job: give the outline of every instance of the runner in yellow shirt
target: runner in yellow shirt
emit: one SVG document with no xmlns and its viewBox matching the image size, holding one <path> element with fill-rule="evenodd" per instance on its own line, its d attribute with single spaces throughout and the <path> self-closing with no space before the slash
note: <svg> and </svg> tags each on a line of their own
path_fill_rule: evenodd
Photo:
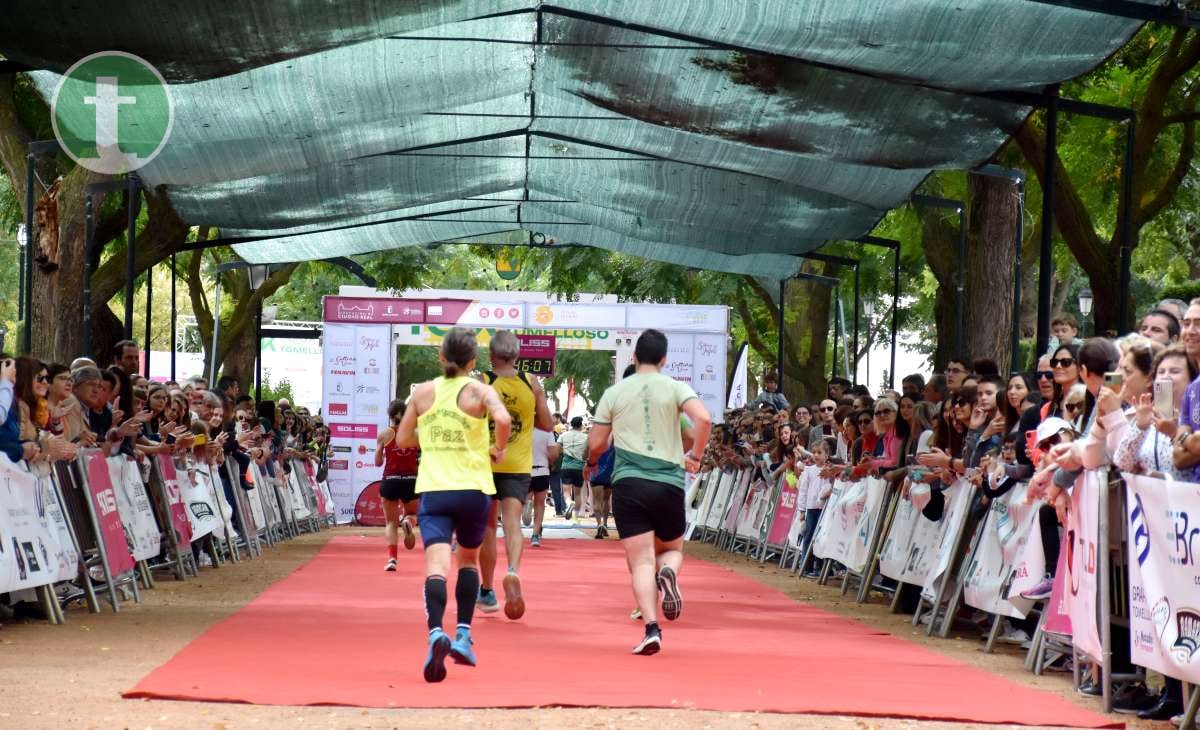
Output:
<svg viewBox="0 0 1200 730">
<path fill-rule="evenodd" d="M 422 448 L 415 490 L 420 499 L 419 518 L 426 562 L 424 592 L 429 632 L 429 647 L 423 669 L 426 682 L 440 682 L 446 677 L 445 660 L 449 654 L 458 664 L 476 665 L 470 628 L 480 583 L 477 561 L 495 491 L 490 464 L 503 461 L 512 421 L 495 389 L 468 376 L 475 366 L 477 347 L 474 331 L 455 326 L 445 337 L 438 355 L 445 375 L 416 387 L 396 431 L 395 444 L 401 448 Z M 457 628 L 453 642 L 441 627 L 447 602 L 447 580 L 451 559 L 451 538 L 457 533 Z M 488 420 L 490 416 L 499 446 L 489 446 Z"/>
</svg>

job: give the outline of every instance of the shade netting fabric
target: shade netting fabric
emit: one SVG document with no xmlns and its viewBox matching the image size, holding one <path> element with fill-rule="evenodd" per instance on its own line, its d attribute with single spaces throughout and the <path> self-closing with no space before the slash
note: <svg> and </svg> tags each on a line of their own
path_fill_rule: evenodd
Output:
<svg viewBox="0 0 1200 730">
<path fill-rule="evenodd" d="M 59 0 L 12 0 L 0 33 L 0 53 L 47 70 L 33 73 L 39 89 L 48 96 L 64 68 L 88 51 L 116 48 L 144 56 L 169 79 L 176 110 L 172 137 L 159 156 L 139 173 L 147 185 L 165 185 L 179 214 L 188 222 L 219 227 L 223 235 L 257 239 L 236 247 L 251 262 L 278 262 L 343 255 L 520 230 L 685 265 L 778 278 L 797 272 L 797 255 L 832 240 L 865 235 L 887 210 L 904 202 L 930 170 L 970 168 L 991 157 L 1031 110 L 998 92 L 1032 90 L 1085 73 L 1122 45 L 1139 26 L 1133 21 L 1025 0 L 697 0 L 667 4 L 633 0 L 566 0 L 555 3 L 465 0 L 232 3 L 209 0 L 181 7 L 128 0 L 82 7 Z"/>
</svg>

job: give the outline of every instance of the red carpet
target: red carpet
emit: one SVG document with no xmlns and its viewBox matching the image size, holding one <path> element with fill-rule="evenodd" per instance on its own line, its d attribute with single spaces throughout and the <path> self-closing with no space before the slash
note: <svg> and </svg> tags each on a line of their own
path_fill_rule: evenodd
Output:
<svg viewBox="0 0 1200 730">
<path fill-rule="evenodd" d="M 961 721 L 1120 728 L 1121 723 L 1079 708 L 1048 693 L 1028 689 L 897 638 L 790 599 L 780 592 L 698 559 L 686 562 L 680 579 L 686 607 L 680 621 L 664 625 L 664 652 L 650 658 L 628 653 L 641 636 L 641 624 L 628 618 L 632 603 L 622 551 L 615 541 L 548 540 L 540 550 L 527 549 L 523 573 L 528 610 L 522 621 L 510 622 L 500 613 L 475 618 L 478 669 L 448 664 L 449 677 L 441 685 L 426 685 L 419 670 L 427 647 L 422 595 L 423 558 L 420 552 L 402 553 L 397 574 L 382 571 L 385 555 L 380 539 L 348 536 L 334 538 L 314 560 L 268 589 L 245 608 L 207 631 L 124 696 L 287 705 L 342 705 L 380 707 L 508 707 L 555 706 L 648 707 L 901 717 Z M 453 588 L 446 626 L 453 626 Z"/>
</svg>

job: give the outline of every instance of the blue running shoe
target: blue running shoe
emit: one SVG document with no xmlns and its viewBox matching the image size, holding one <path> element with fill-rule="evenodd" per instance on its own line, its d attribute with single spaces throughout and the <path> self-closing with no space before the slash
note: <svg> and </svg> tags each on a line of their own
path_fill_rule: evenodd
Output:
<svg viewBox="0 0 1200 730">
<path fill-rule="evenodd" d="M 429 634 L 429 648 L 423 669 L 424 680 L 430 683 L 442 682 L 447 674 L 444 664 L 446 657 L 451 652 L 451 640 L 442 629 L 436 629 Z"/>
<path fill-rule="evenodd" d="M 477 608 L 484 613 L 496 613 L 499 609 L 499 604 L 494 589 L 481 589 L 477 601 Z"/>
<path fill-rule="evenodd" d="M 464 627 L 458 627 L 455 638 L 451 644 L 450 649 L 450 654 L 455 663 L 474 667 L 478 663 L 472 648 L 473 644 L 469 629 Z"/>
</svg>

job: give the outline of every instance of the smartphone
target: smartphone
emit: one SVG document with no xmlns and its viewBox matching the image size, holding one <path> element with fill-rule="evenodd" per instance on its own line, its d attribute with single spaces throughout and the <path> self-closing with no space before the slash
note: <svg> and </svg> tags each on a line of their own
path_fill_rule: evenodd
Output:
<svg viewBox="0 0 1200 730">
<path fill-rule="evenodd" d="M 910 467 L 918 464 L 915 454 L 910 454 L 906 456 L 906 465 Z"/>
<path fill-rule="evenodd" d="M 1155 416 L 1161 419 L 1170 419 L 1174 417 L 1174 404 L 1173 381 L 1169 379 L 1159 379 L 1154 381 L 1154 394 L 1153 398 L 1154 402 L 1153 409 Z"/>
<path fill-rule="evenodd" d="M 1104 373 L 1104 386 L 1115 392 L 1120 391 L 1123 385 L 1123 374 L 1119 371 L 1114 371 Z"/>
</svg>

